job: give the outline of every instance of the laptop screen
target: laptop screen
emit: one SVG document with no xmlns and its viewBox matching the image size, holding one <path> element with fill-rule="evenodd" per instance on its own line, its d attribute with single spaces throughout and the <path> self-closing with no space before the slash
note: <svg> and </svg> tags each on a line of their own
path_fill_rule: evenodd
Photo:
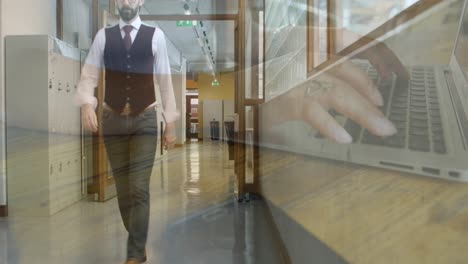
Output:
<svg viewBox="0 0 468 264">
<path fill-rule="evenodd" d="M 455 49 L 455 55 L 456 59 L 462 70 L 465 78 L 468 82 L 468 9 L 468 4 L 465 4 L 465 9 L 463 13 L 463 17 L 461 22 L 461 26 L 458 38 Z"/>
</svg>

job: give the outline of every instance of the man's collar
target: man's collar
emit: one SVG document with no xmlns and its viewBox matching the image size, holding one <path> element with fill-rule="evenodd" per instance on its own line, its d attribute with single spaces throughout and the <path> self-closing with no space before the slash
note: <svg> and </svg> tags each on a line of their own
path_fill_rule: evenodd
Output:
<svg viewBox="0 0 468 264">
<path fill-rule="evenodd" d="M 139 16 L 137 16 L 132 23 L 128 24 L 129 23 L 125 22 L 121 19 L 120 18 L 119 24 L 119 28 L 122 30 L 123 27 L 127 25 L 131 25 L 137 30 L 139 30 L 140 26 L 141 26 L 142 22 Z"/>
</svg>

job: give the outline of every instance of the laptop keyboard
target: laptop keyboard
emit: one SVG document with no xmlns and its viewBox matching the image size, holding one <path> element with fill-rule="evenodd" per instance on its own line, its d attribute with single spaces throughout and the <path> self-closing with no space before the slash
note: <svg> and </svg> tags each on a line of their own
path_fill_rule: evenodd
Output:
<svg viewBox="0 0 468 264">
<path fill-rule="evenodd" d="M 434 69 L 431 67 L 412 67 L 408 69 L 411 76 L 410 80 L 397 79 L 394 75 L 392 80 L 385 81 L 380 79 L 378 73 L 369 63 L 359 63 L 355 64 L 364 71 L 376 84 L 384 99 L 384 104 L 380 109 L 394 124 L 398 131 L 395 135 L 384 138 L 373 135 L 369 132 L 353 121 L 349 119 L 345 122 L 344 128 L 350 133 L 355 143 L 361 143 L 373 145 L 386 146 L 394 148 L 407 149 L 423 152 L 432 152 L 443 154 L 447 152 L 441 118 L 439 101 L 437 93 Z"/>
</svg>

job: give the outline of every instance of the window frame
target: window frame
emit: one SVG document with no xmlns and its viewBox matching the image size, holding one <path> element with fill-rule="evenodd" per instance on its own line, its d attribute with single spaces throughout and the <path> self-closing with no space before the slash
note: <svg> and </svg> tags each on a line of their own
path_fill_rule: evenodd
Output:
<svg viewBox="0 0 468 264">
<path fill-rule="evenodd" d="M 398 14 L 386 21 L 381 25 L 371 31 L 351 44 L 345 47 L 339 52 L 336 51 L 336 42 L 337 38 L 336 33 L 336 19 L 330 14 L 335 14 L 338 7 L 335 0 L 327 0 L 327 60 L 316 65 L 317 58 L 313 54 L 319 54 L 320 47 L 317 47 L 318 41 L 315 37 L 318 35 L 314 27 L 318 22 L 317 16 L 312 13 L 313 7 L 315 0 L 307 0 L 307 6 L 308 10 L 307 15 L 307 76 L 309 77 L 319 71 L 324 69 L 334 63 L 339 58 L 347 56 L 356 50 L 368 44 L 405 23 L 426 11 L 436 5 L 443 2 L 443 0 L 419 0 Z"/>
</svg>

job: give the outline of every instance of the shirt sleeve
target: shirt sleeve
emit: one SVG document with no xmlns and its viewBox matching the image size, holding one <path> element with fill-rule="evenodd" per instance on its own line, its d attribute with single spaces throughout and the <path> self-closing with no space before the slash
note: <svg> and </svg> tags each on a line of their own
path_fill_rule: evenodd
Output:
<svg viewBox="0 0 468 264">
<path fill-rule="evenodd" d="M 170 65 L 166 43 L 164 33 L 160 29 L 156 28 L 155 34 L 153 40 L 153 49 L 155 52 L 155 62 L 154 69 L 156 82 L 158 87 L 159 87 L 163 109 L 163 117 L 166 123 L 171 123 L 178 119 L 179 115 L 180 115 L 176 108 L 176 104 L 173 87 Z"/>
<path fill-rule="evenodd" d="M 81 77 L 77 87 L 77 91 L 74 97 L 75 104 L 81 106 L 85 104 L 91 104 L 96 110 L 97 104 L 97 99 L 94 95 L 94 90 L 98 85 L 101 70 L 103 66 L 103 55 L 105 44 L 105 30 L 101 29 L 97 34 L 86 59 L 81 73 Z"/>
</svg>

